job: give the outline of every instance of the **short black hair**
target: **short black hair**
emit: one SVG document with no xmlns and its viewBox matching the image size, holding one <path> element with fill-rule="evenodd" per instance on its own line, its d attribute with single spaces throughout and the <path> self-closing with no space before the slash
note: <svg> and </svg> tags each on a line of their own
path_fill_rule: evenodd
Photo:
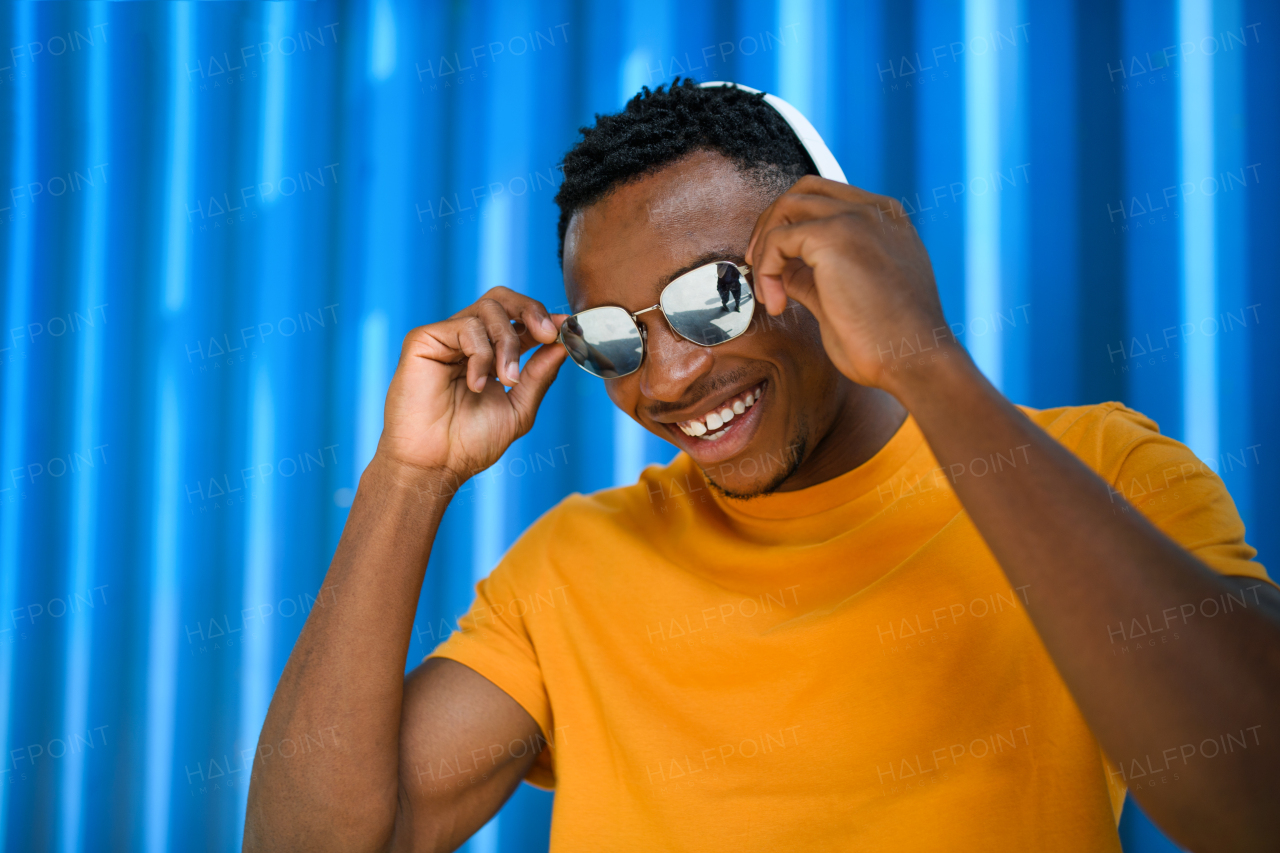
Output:
<svg viewBox="0 0 1280 853">
<path fill-rule="evenodd" d="M 694 79 L 676 77 L 666 90 L 662 85 L 652 91 L 646 86 L 628 102 L 621 113 L 595 116 L 595 126 L 580 128 L 581 138 L 562 160 L 563 180 L 554 201 L 560 206 L 558 256 L 563 264 L 564 241 L 570 220 L 577 211 L 594 203 L 622 185 L 637 180 L 698 150 L 716 151 L 734 162 L 762 188 L 781 194 L 803 175 L 819 172 L 785 119 L 764 100 L 764 93 L 751 93 L 732 87 L 699 88 Z"/>
</svg>

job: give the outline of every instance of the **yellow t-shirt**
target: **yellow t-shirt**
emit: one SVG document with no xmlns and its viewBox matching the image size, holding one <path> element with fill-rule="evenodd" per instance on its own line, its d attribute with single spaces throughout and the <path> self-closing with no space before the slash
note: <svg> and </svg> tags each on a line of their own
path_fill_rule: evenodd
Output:
<svg viewBox="0 0 1280 853">
<path fill-rule="evenodd" d="M 1112 772 L 1025 612 L 1028 589 L 1013 589 L 959 503 L 913 419 L 908 419 L 881 451 L 859 468 L 809 489 L 733 503 L 712 492 L 686 454 L 646 470 L 637 484 L 585 496 L 573 494 L 532 525 L 477 590 L 477 599 L 454 633 L 432 653 L 470 666 L 510 694 L 537 721 L 549 742 L 527 780 L 555 790 L 551 851 L 1004 850 L 1116 851 L 1124 775 Z M 1223 483 L 1184 446 L 1159 434 L 1154 422 L 1118 404 L 1026 412 L 1169 535 L 1218 572 L 1266 578 Z M 1192 619 L 1159 632 L 1109 626 L 1116 655 L 1158 655 L 1160 645 L 1182 642 L 1196 628 Z M 440 766 L 438 775 L 473 775 L 485 768 Z M 996 465 L 1025 463 L 1005 456 Z"/>
</svg>

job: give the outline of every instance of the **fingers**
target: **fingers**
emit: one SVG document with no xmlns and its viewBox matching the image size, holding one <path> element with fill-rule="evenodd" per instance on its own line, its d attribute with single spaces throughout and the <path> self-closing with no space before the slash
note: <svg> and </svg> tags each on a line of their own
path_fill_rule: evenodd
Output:
<svg viewBox="0 0 1280 853">
<path fill-rule="evenodd" d="M 757 219 L 746 252 L 746 258 L 753 268 L 757 281 L 763 281 L 766 290 L 776 289 L 769 277 L 778 275 L 774 269 L 760 270 L 763 257 L 760 251 L 761 237 L 774 228 L 843 214 L 869 223 L 904 218 L 903 208 L 897 200 L 868 192 L 859 188 L 809 175 L 804 177 L 767 207 Z"/>
<path fill-rule="evenodd" d="M 558 324 L 555 319 L 540 302 L 530 299 L 520 312 L 518 325 L 523 326 L 525 330 L 521 335 L 530 335 L 534 339 L 530 346 L 540 343 L 549 343 L 555 340 L 558 334 Z"/>
<path fill-rule="evenodd" d="M 851 205 L 867 205 L 888 214 L 893 209 L 901 210 L 900 204 L 894 199 L 869 192 L 860 188 L 822 178 L 814 175 L 806 175 L 799 180 L 785 193 L 780 196 L 763 211 L 757 221 L 748 245 L 747 258 L 752 258 L 752 249 L 760 235 L 769 225 L 771 218 L 779 208 L 792 204 L 799 195 L 811 200 L 820 197 Z"/>
<path fill-rule="evenodd" d="M 806 279 L 811 285 L 803 290 L 793 288 L 790 294 L 812 311 L 817 307 L 810 304 L 812 297 L 812 277 L 795 275 L 803 264 L 816 269 L 818 265 L 817 250 L 831 245 L 838 236 L 835 232 L 846 225 L 846 215 L 838 214 L 824 218 L 800 221 L 774 227 L 763 234 L 755 248 L 753 270 L 758 298 L 771 316 L 777 316 L 785 309 L 789 293 L 786 281 Z"/>
<path fill-rule="evenodd" d="M 477 305 L 473 313 L 415 329 L 407 335 L 402 350 L 401 363 L 410 358 L 423 358 L 446 364 L 455 365 L 460 372 L 465 372 L 467 388 L 478 393 L 483 392 L 490 379 L 499 376 L 498 365 L 502 364 L 502 380 L 509 385 L 519 380 L 518 367 L 512 368 L 509 364 L 518 362 L 520 347 L 519 339 L 504 312 L 499 308 Z"/>
<path fill-rule="evenodd" d="M 788 294 L 812 309 L 805 301 L 808 293 L 789 293 L 785 281 L 812 282 L 811 276 L 784 275 L 788 262 L 798 262 L 816 268 L 816 253 L 833 245 L 830 239 L 847 240 L 864 228 L 889 219 L 905 217 L 899 201 L 847 185 L 813 176 L 805 176 L 766 208 L 757 219 L 745 256 L 751 265 L 758 298 L 771 316 L 784 310 Z M 792 263 L 790 272 L 795 273 L 798 268 Z M 812 239 L 820 235 L 828 239 Z"/>
<path fill-rule="evenodd" d="M 477 312 L 485 324 L 488 337 L 494 348 L 493 372 L 488 375 L 499 377 L 509 388 L 521 382 L 522 374 L 519 365 L 519 358 L 532 348 L 556 342 L 560 325 L 570 315 L 564 314 L 546 314 L 540 317 L 536 312 L 527 310 L 519 320 L 507 321 L 505 309 L 495 309 L 492 304 L 482 304 L 487 301 L 483 298 L 477 305 Z M 550 325 L 554 332 L 548 341 L 539 340 L 548 336 L 542 331 L 535 332 L 534 323 Z"/>
<path fill-rule="evenodd" d="M 521 382 L 508 393 L 507 398 L 516 412 L 521 431 L 525 432 L 532 427 L 536 412 L 550 386 L 556 377 L 559 369 L 567 357 L 567 350 L 558 344 L 548 344 L 540 347 L 527 361 L 521 375 Z"/>
<path fill-rule="evenodd" d="M 854 191 L 866 196 L 865 200 L 856 202 L 827 195 L 798 193 L 790 191 L 777 199 L 758 217 L 747 249 L 746 258 L 751 261 L 760 241 L 760 237 L 770 229 L 782 225 L 843 214 L 860 217 L 868 222 L 882 222 L 905 217 L 900 203 L 893 199 L 869 194 L 855 189 Z"/>
<path fill-rule="evenodd" d="M 544 334 L 540 332 L 535 336 L 531 323 L 537 318 L 527 318 L 523 313 L 521 318 L 512 321 L 512 327 L 517 335 L 520 342 L 520 352 L 522 356 L 529 350 L 541 344 L 555 342 L 559 334 L 560 326 L 569 314 L 548 314 L 549 320 L 554 333 L 550 335 L 550 340 L 543 340 Z"/>
<path fill-rule="evenodd" d="M 495 356 L 494 348 L 484 322 L 474 315 L 457 321 L 456 347 L 467 360 L 466 375 L 468 388 L 477 393 L 482 392 L 491 375 L 496 375 L 494 370 Z"/>
<path fill-rule="evenodd" d="M 483 325 L 488 339 L 492 345 L 494 374 L 507 385 L 513 386 L 519 382 L 519 359 L 521 352 L 521 342 L 511 322 L 507 309 L 497 301 L 485 296 L 472 307 Z"/>
<path fill-rule="evenodd" d="M 556 341 L 560 322 L 568 315 L 551 315 L 542 303 L 504 287 L 492 289 L 474 303 L 448 320 L 422 329 L 434 345 L 421 354 L 439 361 L 457 363 L 466 358 L 467 385 L 472 391 L 483 392 L 487 378 L 495 377 L 508 386 L 515 386 L 520 380 L 519 360 L 522 354 L 541 343 L 546 344 Z"/>
<path fill-rule="evenodd" d="M 486 292 L 482 300 L 492 300 L 502 306 L 511 320 L 518 320 L 537 343 L 548 343 L 555 340 L 559 330 L 544 305 L 539 301 L 504 287 L 495 287 Z"/>
<path fill-rule="evenodd" d="M 832 216 L 852 210 L 850 203 L 825 196 L 813 195 L 783 195 L 766 209 L 757 220 L 754 232 L 745 256 L 752 267 L 758 274 L 760 238 L 771 229 L 792 223 Z"/>
</svg>

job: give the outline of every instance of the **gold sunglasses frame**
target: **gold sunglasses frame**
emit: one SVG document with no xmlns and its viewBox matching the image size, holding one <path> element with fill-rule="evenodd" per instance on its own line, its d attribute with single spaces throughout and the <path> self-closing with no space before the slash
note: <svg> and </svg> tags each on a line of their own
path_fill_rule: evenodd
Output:
<svg viewBox="0 0 1280 853">
<path fill-rule="evenodd" d="M 594 377 L 604 379 L 577 361 L 563 338 L 563 326 L 575 317 L 603 308 L 617 308 L 627 313 L 641 338 L 641 356 L 636 368 L 611 378 L 621 378 L 639 371 L 647 354 L 647 330 L 636 320 L 640 315 L 656 310 L 660 311 L 669 328 L 678 336 L 697 345 L 706 347 L 717 346 L 736 339 L 744 334 L 754 316 L 754 312 L 757 301 L 754 292 L 754 281 L 750 278 L 751 268 L 749 264 L 733 264 L 751 288 L 751 314 L 743 331 L 724 340 L 711 344 L 697 341 L 681 333 L 671 322 L 661 304 L 662 294 L 685 278 L 712 266 L 733 262 L 724 260 L 710 262 L 680 275 L 665 285 L 659 296 L 659 303 L 636 312 L 627 312 L 624 307 L 615 305 L 598 306 L 570 315 L 561 325 L 557 340 L 565 348 L 570 360 L 578 367 Z"/>
</svg>

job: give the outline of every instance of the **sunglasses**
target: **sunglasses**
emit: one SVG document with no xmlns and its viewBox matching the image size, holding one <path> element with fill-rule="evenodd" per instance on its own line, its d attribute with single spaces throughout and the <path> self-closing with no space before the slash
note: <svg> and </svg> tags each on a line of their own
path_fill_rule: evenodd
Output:
<svg viewBox="0 0 1280 853">
<path fill-rule="evenodd" d="M 751 323 L 755 302 L 749 280 L 750 266 L 721 261 L 701 266 L 674 279 L 661 292 L 658 304 L 634 313 L 617 306 L 602 306 L 571 315 L 562 323 L 559 338 L 573 361 L 589 373 L 605 379 L 619 378 L 637 371 L 641 366 L 647 334 L 635 318 L 654 310 L 660 310 L 670 326 L 678 335 L 699 346 L 713 346 L 727 342 L 743 334 Z"/>
</svg>

